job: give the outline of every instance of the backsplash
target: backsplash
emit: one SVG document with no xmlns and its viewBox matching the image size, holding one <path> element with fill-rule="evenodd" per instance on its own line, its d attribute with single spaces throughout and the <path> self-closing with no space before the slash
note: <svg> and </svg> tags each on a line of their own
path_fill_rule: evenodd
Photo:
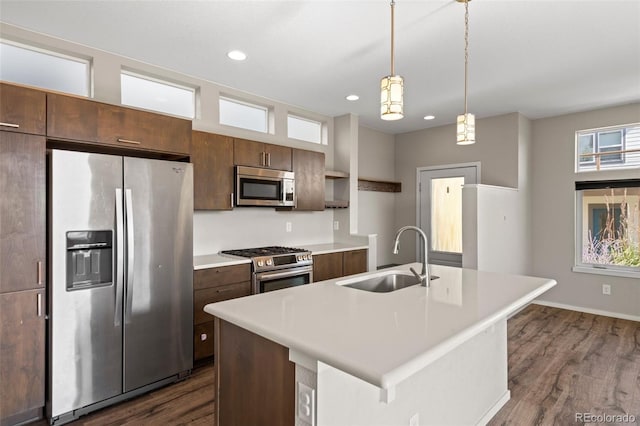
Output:
<svg viewBox="0 0 640 426">
<path fill-rule="evenodd" d="M 333 212 L 329 210 L 318 212 L 279 212 L 272 208 L 244 207 L 228 211 L 195 211 L 193 221 L 194 232 L 193 236 L 195 256 L 200 255 L 217 253 L 221 250 L 255 247 L 273 245 L 283 245 L 290 246 L 327 243 L 333 241 L 333 232 L 332 228 Z M 291 222 L 291 232 L 286 232 L 287 222 Z"/>
</svg>

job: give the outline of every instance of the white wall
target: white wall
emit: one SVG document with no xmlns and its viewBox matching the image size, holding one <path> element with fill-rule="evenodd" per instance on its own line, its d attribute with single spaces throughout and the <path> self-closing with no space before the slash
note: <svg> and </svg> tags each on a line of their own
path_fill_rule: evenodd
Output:
<svg viewBox="0 0 640 426">
<path fill-rule="evenodd" d="M 455 144 L 455 125 L 448 125 L 404 134 L 396 135 L 396 159 L 395 164 L 396 180 L 402 182 L 402 192 L 396 195 L 395 222 L 396 229 L 402 226 L 416 224 L 416 169 L 420 167 L 477 162 L 481 162 L 481 183 L 486 184 L 517 188 L 519 183 L 518 169 L 519 165 L 519 128 L 521 116 L 518 112 L 499 116 L 480 119 L 476 121 L 477 144 L 466 146 L 460 146 Z M 415 245 L 411 239 L 402 245 L 403 249 L 397 257 L 399 263 L 415 262 Z"/>
<path fill-rule="evenodd" d="M 586 180 L 640 177 L 639 170 L 623 171 L 605 171 L 579 174 L 574 173 L 575 155 L 575 132 L 579 130 L 640 122 L 640 103 L 627 105 L 543 119 L 533 121 L 533 195 L 532 199 L 533 235 L 533 274 L 540 276 L 551 277 L 557 280 L 558 285 L 543 295 L 541 301 L 626 315 L 640 319 L 640 279 L 576 273 L 571 270 L 574 264 L 575 244 L 574 234 L 575 228 L 575 181 Z M 610 284 L 612 295 L 608 296 L 602 295 L 601 284 Z"/>
<path fill-rule="evenodd" d="M 387 265 L 396 261 L 395 257 L 392 253 L 392 246 L 395 233 L 395 207 L 396 193 L 371 191 L 358 191 L 358 229 L 361 234 L 377 234 L 377 257 L 376 262 L 377 266 Z M 369 178 L 387 181 L 395 181 L 395 151 L 394 136 L 360 126 L 359 131 L 359 147 L 358 154 L 359 176 L 365 178 Z"/>
<path fill-rule="evenodd" d="M 484 185 L 465 185 L 462 190 L 463 202 L 463 267 L 485 271 L 524 274 L 529 273 L 529 242 L 527 238 L 528 229 L 526 221 L 527 215 L 521 202 L 522 197 L 518 189 Z"/>
</svg>

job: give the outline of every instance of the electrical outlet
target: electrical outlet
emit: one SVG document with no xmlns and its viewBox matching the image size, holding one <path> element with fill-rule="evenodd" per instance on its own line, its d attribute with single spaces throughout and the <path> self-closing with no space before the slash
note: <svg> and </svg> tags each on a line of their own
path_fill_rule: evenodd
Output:
<svg viewBox="0 0 640 426">
<path fill-rule="evenodd" d="M 300 382 L 297 382 L 297 418 L 311 426 L 315 426 L 315 390 L 312 388 Z"/>
<path fill-rule="evenodd" d="M 603 284 L 602 287 L 602 294 L 605 295 L 611 295 L 611 286 L 607 284 Z"/>
<path fill-rule="evenodd" d="M 339 221 L 334 221 L 333 224 L 333 230 L 335 231 L 339 230 Z"/>
<path fill-rule="evenodd" d="M 286 222 L 286 232 L 292 232 L 292 223 L 290 222 Z"/>
<path fill-rule="evenodd" d="M 419 413 L 415 413 L 410 419 L 409 422 L 409 426 L 419 426 Z"/>
</svg>

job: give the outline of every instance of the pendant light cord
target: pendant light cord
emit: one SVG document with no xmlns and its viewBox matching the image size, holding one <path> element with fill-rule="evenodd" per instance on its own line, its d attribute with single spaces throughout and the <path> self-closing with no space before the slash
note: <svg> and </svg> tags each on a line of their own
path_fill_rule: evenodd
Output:
<svg viewBox="0 0 640 426">
<path fill-rule="evenodd" d="M 395 75 L 395 68 L 394 59 L 395 55 L 394 48 L 394 15 L 395 1 L 393 0 L 391 2 L 391 76 Z"/>
<path fill-rule="evenodd" d="M 468 78 L 468 60 L 469 54 L 468 56 L 469 38 L 469 12 L 468 10 L 469 0 L 465 0 L 465 34 L 464 38 L 465 44 L 464 65 L 465 63 L 464 73 L 464 79 L 465 77 L 464 86 L 464 106 L 465 116 L 467 113 L 467 100 Z"/>
</svg>

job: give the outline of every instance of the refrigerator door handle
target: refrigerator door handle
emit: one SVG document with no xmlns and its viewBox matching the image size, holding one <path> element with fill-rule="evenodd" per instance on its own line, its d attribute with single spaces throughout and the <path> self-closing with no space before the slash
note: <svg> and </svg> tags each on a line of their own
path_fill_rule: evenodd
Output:
<svg viewBox="0 0 640 426">
<path fill-rule="evenodd" d="M 124 226 L 122 190 L 121 188 L 115 188 L 116 214 L 116 254 L 115 277 L 115 301 L 114 326 L 120 326 L 122 317 L 123 301 L 123 289 L 124 267 Z"/>
<path fill-rule="evenodd" d="M 126 268 L 127 272 L 125 297 L 126 301 L 125 312 L 125 323 L 131 322 L 133 295 L 134 261 L 135 261 L 134 252 L 134 224 L 133 213 L 132 194 L 131 189 L 125 189 L 125 212 L 126 216 L 127 252 L 127 263 Z"/>
</svg>

